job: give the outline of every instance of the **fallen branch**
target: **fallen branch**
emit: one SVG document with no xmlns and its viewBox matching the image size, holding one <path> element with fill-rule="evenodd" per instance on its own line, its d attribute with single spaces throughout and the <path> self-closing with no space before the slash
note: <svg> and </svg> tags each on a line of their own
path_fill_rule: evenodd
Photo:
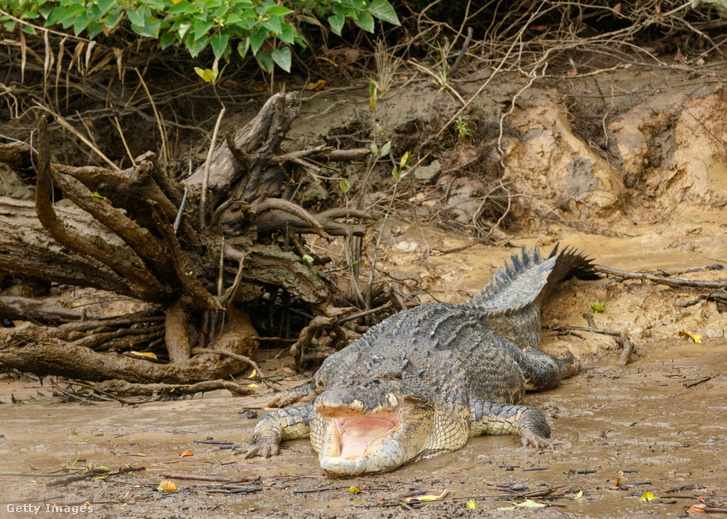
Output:
<svg viewBox="0 0 727 519">
<path fill-rule="evenodd" d="M 609 329 L 603 329 L 592 327 L 585 327 L 570 325 L 553 325 L 544 328 L 546 329 L 559 332 L 560 331 L 582 331 L 592 333 L 596 333 L 615 337 L 616 342 L 623 348 L 622 354 L 617 362 L 618 366 L 626 366 L 628 363 L 633 350 L 633 346 L 628 336 L 617 330 Z"/>
<path fill-rule="evenodd" d="M 677 278 L 672 278 L 657 276 L 642 272 L 634 272 L 615 269 L 598 265 L 594 265 L 592 269 L 596 272 L 619 277 L 623 279 L 636 279 L 647 280 L 659 284 L 676 287 L 708 288 L 721 289 L 727 288 L 727 280 L 723 281 L 689 280 Z"/>
<path fill-rule="evenodd" d="M 155 396 L 160 399 L 170 396 L 176 396 L 191 395 L 223 389 L 230 391 L 234 396 L 243 396 L 253 394 L 255 389 L 239 385 L 229 380 L 213 380 L 200 382 L 192 384 L 137 383 L 131 383 L 124 380 L 115 379 L 101 382 L 91 387 L 103 394 L 111 394 L 126 397 L 143 397 Z"/>
</svg>

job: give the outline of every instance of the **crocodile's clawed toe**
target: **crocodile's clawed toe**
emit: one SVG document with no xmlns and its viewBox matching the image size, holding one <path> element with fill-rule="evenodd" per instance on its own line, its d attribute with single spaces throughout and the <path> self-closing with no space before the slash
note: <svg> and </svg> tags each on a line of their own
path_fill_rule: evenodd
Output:
<svg viewBox="0 0 727 519">
<path fill-rule="evenodd" d="M 523 447 L 534 448 L 540 450 L 553 449 L 555 445 L 561 443 L 557 441 L 542 437 L 533 432 L 526 429 L 526 430 L 521 431 L 521 443 Z"/>
<path fill-rule="evenodd" d="M 313 391 L 303 392 L 294 390 L 283 392 L 275 396 L 267 405 L 267 407 L 274 408 L 283 408 L 304 403 L 310 403 L 318 395 Z"/>
<path fill-rule="evenodd" d="M 243 457 L 246 459 L 252 458 L 258 456 L 265 458 L 268 458 L 272 456 L 280 454 L 280 449 L 279 445 L 275 444 L 257 444 L 259 445 L 254 445 L 244 452 Z"/>
<path fill-rule="evenodd" d="M 274 397 L 267 405 L 267 407 L 272 408 L 282 408 L 290 406 L 298 402 L 299 398 L 300 398 L 298 394 L 290 392 L 283 392 Z"/>
</svg>

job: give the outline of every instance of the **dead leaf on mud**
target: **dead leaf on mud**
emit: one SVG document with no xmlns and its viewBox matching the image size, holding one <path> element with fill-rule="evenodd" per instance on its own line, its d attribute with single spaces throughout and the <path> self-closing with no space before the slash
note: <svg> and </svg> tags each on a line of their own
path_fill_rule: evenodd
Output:
<svg viewBox="0 0 727 519">
<path fill-rule="evenodd" d="M 176 485 L 173 481 L 167 479 L 163 480 L 159 483 L 158 488 L 163 491 L 172 492 L 177 491 L 177 489 Z"/>
<path fill-rule="evenodd" d="M 477 509 L 476 502 L 474 499 L 470 499 L 465 502 L 465 506 L 470 509 Z"/>
<path fill-rule="evenodd" d="M 442 499 L 450 493 L 446 488 L 440 495 L 432 494 L 428 494 L 416 496 L 408 497 L 404 498 L 405 502 L 431 501 Z"/>
<path fill-rule="evenodd" d="M 707 506 L 706 504 L 697 504 L 690 506 L 686 511 L 687 514 L 705 513 Z"/>
<path fill-rule="evenodd" d="M 193 451 L 189 450 L 186 450 L 179 456 L 182 457 L 194 456 L 194 455 Z"/>
<path fill-rule="evenodd" d="M 531 499 L 527 499 L 522 502 L 517 502 L 513 503 L 513 506 L 505 507 L 498 508 L 498 510 L 515 510 L 518 508 L 539 508 L 548 506 L 542 503 L 539 503 Z"/>
<path fill-rule="evenodd" d="M 657 500 L 658 498 L 656 495 L 650 492 L 644 492 L 640 498 L 640 501 L 648 503 L 650 503 Z"/>
<path fill-rule="evenodd" d="M 700 334 L 696 334 L 684 331 L 679 331 L 678 334 L 680 336 L 684 336 L 696 343 L 700 343 L 702 342 Z"/>
</svg>

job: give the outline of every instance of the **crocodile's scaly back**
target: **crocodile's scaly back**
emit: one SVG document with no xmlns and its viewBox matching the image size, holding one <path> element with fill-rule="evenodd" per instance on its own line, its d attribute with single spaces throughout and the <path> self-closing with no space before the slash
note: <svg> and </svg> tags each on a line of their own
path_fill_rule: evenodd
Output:
<svg viewBox="0 0 727 519">
<path fill-rule="evenodd" d="M 541 338 L 540 311 L 542 303 L 551 293 L 559 281 L 575 274 L 585 277 L 592 277 L 591 260 L 575 250 L 566 248 L 559 252 L 557 244 L 550 254 L 543 260 L 537 247 L 531 253 L 524 247 L 520 256 L 512 255 L 511 262 L 497 270 L 489 284 L 474 298 L 462 305 L 480 314 L 496 332 L 500 336 L 510 340 L 522 348 L 539 348 Z"/>
</svg>

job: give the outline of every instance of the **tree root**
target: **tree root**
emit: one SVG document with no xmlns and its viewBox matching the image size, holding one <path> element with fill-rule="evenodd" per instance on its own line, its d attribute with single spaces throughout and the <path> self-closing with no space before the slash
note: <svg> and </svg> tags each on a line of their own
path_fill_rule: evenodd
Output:
<svg viewBox="0 0 727 519">
<path fill-rule="evenodd" d="M 187 361 L 171 364 L 157 364 L 143 359 L 127 357 L 113 353 L 98 353 L 89 348 L 76 345 L 52 338 L 47 338 L 19 347 L 0 347 L 0 370 L 9 370 L 14 369 L 21 372 L 30 372 L 41 376 L 56 375 L 84 380 L 97 381 L 112 379 L 122 379 L 130 382 L 149 383 L 186 384 L 192 382 L 225 379 L 242 371 L 243 367 L 238 360 L 211 353 L 203 353 L 195 356 Z"/>
<path fill-rule="evenodd" d="M 331 347 L 335 350 L 337 345 L 346 344 L 352 339 L 348 336 L 356 332 L 347 331 L 339 325 L 338 319 L 324 316 L 317 316 L 301 331 L 297 342 L 292 345 L 289 351 L 295 360 L 298 366 L 302 366 L 306 357 L 306 351 L 316 336 L 325 329 L 330 328 L 332 333 L 332 342 Z M 359 334 L 355 334 L 357 338 Z"/>
<path fill-rule="evenodd" d="M 255 389 L 239 385 L 229 380 L 212 380 L 189 384 L 168 384 L 156 383 L 136 384 L 119 379 L 114 380 L 107 380 L 91 386 L 95 390 L 121 397 L 154 397 L 154 401 L 170 397 L 190 395 L 223 389 L 230 391 L 235 396 L 243 396 L 253 394 Z"/>
<path fill-rule="evenodd" d="M 37 323 L 49 324 L 56 325 L 64 322 L 91 319 L 98 319 L 100 316 L 90 316 L 52 304 L 30 298 L 11 296 L 0 296 L 0 316 L 14 320 L 25 320 Z"/>
</svg>

